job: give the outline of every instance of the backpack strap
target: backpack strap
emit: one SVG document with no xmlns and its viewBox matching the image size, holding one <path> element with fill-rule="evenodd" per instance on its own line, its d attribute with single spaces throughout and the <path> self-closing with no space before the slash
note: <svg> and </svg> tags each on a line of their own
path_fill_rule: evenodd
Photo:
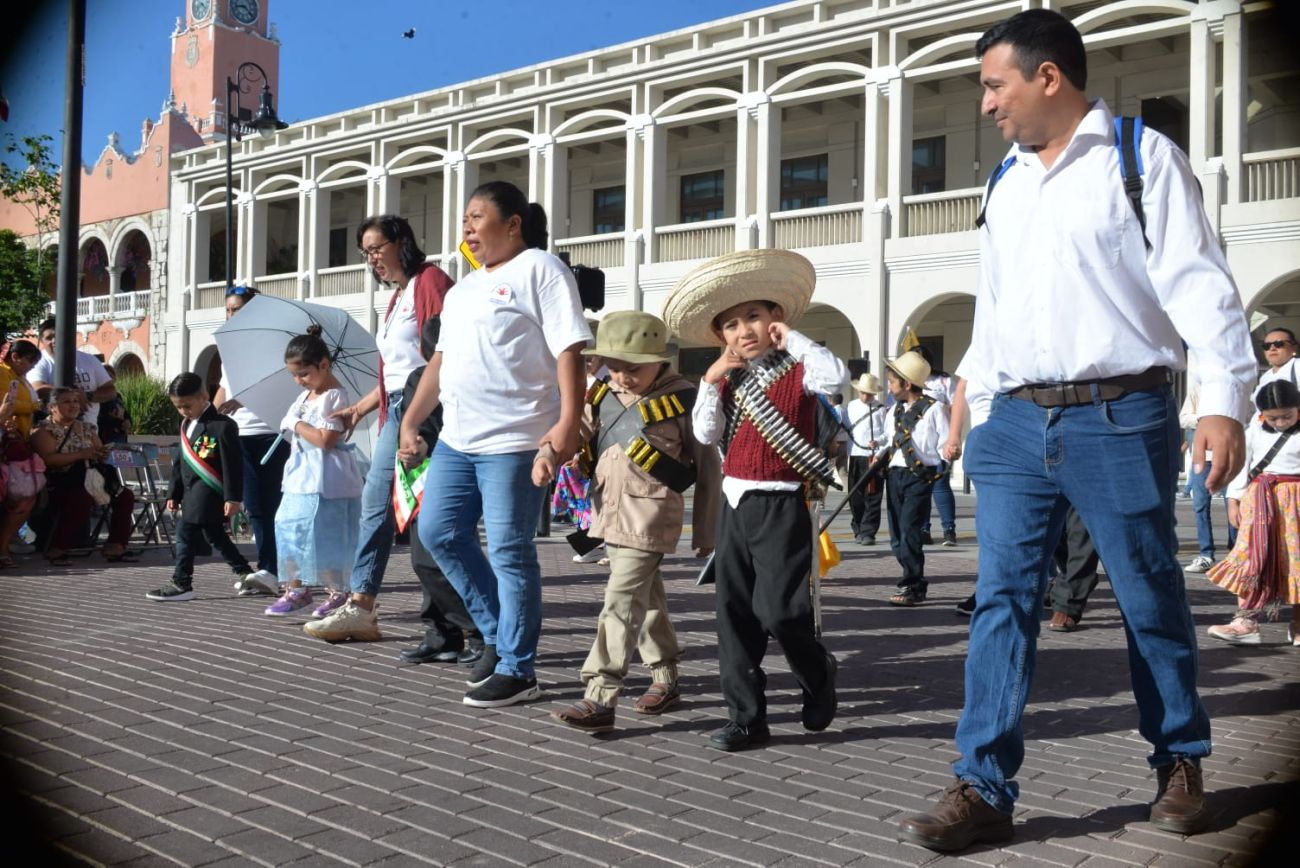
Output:
<svg viewBox="0 0 1300 868">
<path fill-rule="evenodd" d="M 978 216 L 975 221 L 975 228 L 982 228 L 986 223 L 985 212 L 991 193 L 1003 174 L 1015 163 L 1016 157 L 1012 155 L 1007 157 L 993 172 L 989 177 L 983 202 Z"/>
<path fill-rule="evenodd" d="M 1115 145 L 1118 150 L 1122 177 L 1125 193 L 1141 228 L 1145 245 L 1148 251 L 1152 248 L 1146 236 L 1146 220 L 1142 201 L 1144 168 L 1140 152 L 1140 143 L 1144 127 L 1142 119 L 1137 117 L 1115 117 L 1114 121 L 1115 131 Z"/>
</svg>

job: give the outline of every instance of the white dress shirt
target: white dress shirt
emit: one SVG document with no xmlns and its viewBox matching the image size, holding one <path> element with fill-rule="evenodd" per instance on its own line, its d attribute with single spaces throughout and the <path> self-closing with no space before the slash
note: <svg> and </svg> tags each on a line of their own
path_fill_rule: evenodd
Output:
<svg viewBox="0 0 1300 868">
<path fill-rule="evenodd" d="M 946 443 L 950 429 L 947 406 L 936 401 L 921 417 L 913 428 L 910 437 L 916 457 L 928 466 L 937 467 L 942 461 L 941 448 Z M 909 467 L 907 457 L 902 450 L 895 450 L 890 458 L 889 467 Z M 891 441 L 897 432 L 899 416 L 892 410 L 889 415 L 891 419 L 889 436 Z M 908 409 L 904 408 L 902 415 L 906 415 Z M 911 407 L 910 403 L 904 406 Z"/>
<path fill-rule="evenodd" d="M 1253 425 L 1246 431 L 1246 461 L 1239 473 L 1227 487 L 1226 497 L 1240 501 L 1245 495 L 1248 485 L 1247 480 L 1250 470 L 1261 461 L 1281 435 L 1277 432 L 1268 432 L 1258 425 Z M 1275 457 L 1271 459 L 1264 472 L 1282 475 L 1300 475 L 1300 433 L 1290 437 Z"/>
<path fill-rule="evenodd" d="M 860 457 L 873 458 L 880 454 L 887 448 L 892 432 L 888 419 L 888 409 L 882 404 L 873 398 L 869 404 L 856 398 L 846 406 L 846 425 L 849 429 L 850 445 L 849 457 Z M 869 445 L 873 440 L 877 445 L 873 448 Z"/>
<path fill-rule="evenodd" d="M 1150 251 L 1123 187 L 1111 113 L 1103 100 L 1097 99 L 1050 170 L 1033 151 L 1016 146 L 1010 151 L 1016 162 L 1007 168 L 986 203 L 986 223 L 980 234 L 981 260 L 971 346 L 956 373 L 968 381 L 967 398 L 977 416 L 990 397 L 1032 383 L 1083 381 L 1141 372 L 1158 365 L 1181 371 L 1186 364 L 1181 344 L 1185 341 L 1197 358 L 1202 415 L 1232 415 L 1254 382 L 1254 358 L 1241 302 L 1186 158 L 1163 134 L 1146 127 L 1139 148 L 1144 167 L 1142 199 Z"/>
<path fill-rule="evenodd" d="M 785 350 L 804 365 L 802 383 L 805 393 L 828 395 L 841 390 L 847 382 L 848 373 L 844 363 L 825 348 L 798 332 L 791 329 L 785 340 Z M 717 443 L 726 428 L 726 420 L 718 386 L 701 381 L 692 415 L 693 430 L 698 441 L 707 445 Z M 745 480 L 723 475 L 722 490 L 732 508 L 736 508 L 743 494 L 753 490 L 776 491 L 795 491 L 801 488 L 801 483 L 769 480 Z"/>
</svg>

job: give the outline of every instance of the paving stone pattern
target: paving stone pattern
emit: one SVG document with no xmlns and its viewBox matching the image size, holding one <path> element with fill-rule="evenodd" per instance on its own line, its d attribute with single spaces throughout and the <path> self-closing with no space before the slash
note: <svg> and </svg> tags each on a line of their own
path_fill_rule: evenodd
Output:
<svg viewBox="0 0 1300 868">
<path fill-rule="evenodd" d="M 262 617 L 266 599 L 237 598 L 223 564 L 199 565 L 194 603 L 151 604 L 142 595 L 169 577 L 168 557 L 154 551 L 138 565 L 104 565 L 92 557 L 61 571 L 30 558 L 0 575 L 7 602 L 0 617 L 0 744 L 14 788 L 60 854 L 91 863 L 117 865 L 621 865 L 762 866 L 968 863 L 982 865 L 1245 865 L 1254 859 L 1300 779 L 1298 660 L 1281 624 L 1265 624 L 1265 645 L 1249 648 L 1226 647 L 1203 634 L 1232 611 L 1233 600 L 1197 575 L 1186 579 L 1201 638 L 1201 687 L 1214 723 L 1215 753 L 1203 766 L 1214 818 L 1210 832 L 1187 839 L 1155 830 L 1144 821 L 1155 784 L 1136 725 L 1121 618 L 1104 581 L 1076 634 L 1042 633 L 1036 685 L 1023 723 L 1028 741 L 1014 841 L 948 858 L 895 840 L 897 819 L 929 806 L 951 779 L 952 739 L 961 704 L 967 623 L 952 608 L 973 589 L 976 550 L 969 517 L 974 499 L 961 497 L 960 548 L 929 548 L 930 603 L 907 611 L 884 602 L 899 572 L 886 546 L 859 548 L 837 524 L 845 560 L 824 587 L 825 643 L 839 658 L 840 716 L 824 734 L 807 734 L 799 724 L 799 692 L 775 645 L 767 661 L 772 742 L 766 749 L 728 755 L 705 747 L 705 734 L 726 720 L 717 680 L 712 590 L 693 585 L 698 563 L 682 553 L 665 561 L 669 606 L 686 654 L 682 667 L 683 705 L 659 719 L 634 715 L 625 699 L 615 732 L 593 738 L 552 723 L 547 712 L 582 696 L 578 675 L 602 600 L 605 569 L 572 564 L 560 533 L 541 541 L 545 617 L 537 673 L 546 695 L 538 702 L 496 711 L 462 706 L 464 670 L 451 665 L 398 666 L 397 652 L 417 640 L 420 592 L 404 548 L 396 548 L 381 599 L 383 642 L 326 645 L 301 633 L 302 618 Z M 633 698 L 649 681 L 640 667 L 630 679 Z"/>
</svg>

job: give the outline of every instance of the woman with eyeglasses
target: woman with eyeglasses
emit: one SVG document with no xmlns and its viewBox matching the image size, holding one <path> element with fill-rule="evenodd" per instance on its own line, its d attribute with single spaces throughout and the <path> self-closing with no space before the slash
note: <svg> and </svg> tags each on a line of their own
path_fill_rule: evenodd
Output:
<svg viewBox="0 0 1300 868">
<path fill-rule="evenodd" d="M 243 405 L 232 391 L 223 362 L 220 385 L 212 401 L 218 412 L 231 418 L 237 423 L 242 456 L 244 487 L 244 505 L 257 545 L 257 570 L 234 584 L 240 596 L 278 595 L 277 561 L 278 551 L 274 528 L 275 518 L 280 503 L 284 468 L 290 452 L 289 444 L 277 440 L 277 432 Z M 251 286 L 239 285 L 228 289 L 225 301 L 226 319 L 235 316 L 259 291 Z M 274 444 L 274 450 L 266 462 L 261 461 Z"/>
<path fill-rule="evenodd" d="M 454 281 L 438 267 L 426 261 L 408 221 L 394 214 L 367 217 L 357 229 L 356 237 L 361 256 L 377 280 L 395 288 L 375 336 L 379 354 L 379 383 L 375 389 L 335 415 L 350 432 L 369 412 L 379 410 L 379 426 L 361 499 L 361 524 L 356 555 L 350 582 L 351 594 L 330 598 L 321 619 L 304 625 L 308 635 L 328 641 L 379 639 L 375 602 L 393 543 L 395 526 L 392 498 L 399 426 L 403 416 L 402 393 L 409 375 L 426 364 L 419 347 L 423 323 L 442 312 L 443 300 Z"/>
</svg>

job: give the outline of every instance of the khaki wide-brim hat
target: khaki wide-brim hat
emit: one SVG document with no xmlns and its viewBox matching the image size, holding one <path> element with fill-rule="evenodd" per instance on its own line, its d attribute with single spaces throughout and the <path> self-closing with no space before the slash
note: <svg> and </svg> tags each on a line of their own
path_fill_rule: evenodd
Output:
<svg viewBox="0 0 1300 868">
<path fill-rule="evenodd" d="M 874 374 L 868 373 L 864 373 L 852 384 L 852 388 L 858 392 L 878 395 L 883 394 L 886 390 L 884 386 Z"/>
<path fill-rule="evenodd" d="M 919 387 L 923 387 L 931 373 L 931 367 L 920 354 L 914 351 L 908 351 L 894 358 L 886 358 L 886 365 L 902 378 Z"/>
<path fill-rule="evenodd" d="M 664 322 L 652 314 L 636 311 L 618 311 L 606 315 L 600 323 L 594 348 L 581 350 L 583 355 L 614 359 L 632 364 L 640 364 L 670 361 L 667 346 L 668 329 Z"/>
<path fill-rule="evenodd" d="M 799 254 L 787 250 L 760 249 L 735 252 L 707 261 L 688 272 L 676 285 L 665 302 L 663 317 L 671 332 L 694 344 L 719 345 L 723 343 L 713 330 L 712 321 L 721 313 L 744 302 L 765 301 L 779 305 L 783 310 L 785 323 L 792 324 L 806 311 L 815 285 L 815 271 L 811 262 Z"/>
</svg>

